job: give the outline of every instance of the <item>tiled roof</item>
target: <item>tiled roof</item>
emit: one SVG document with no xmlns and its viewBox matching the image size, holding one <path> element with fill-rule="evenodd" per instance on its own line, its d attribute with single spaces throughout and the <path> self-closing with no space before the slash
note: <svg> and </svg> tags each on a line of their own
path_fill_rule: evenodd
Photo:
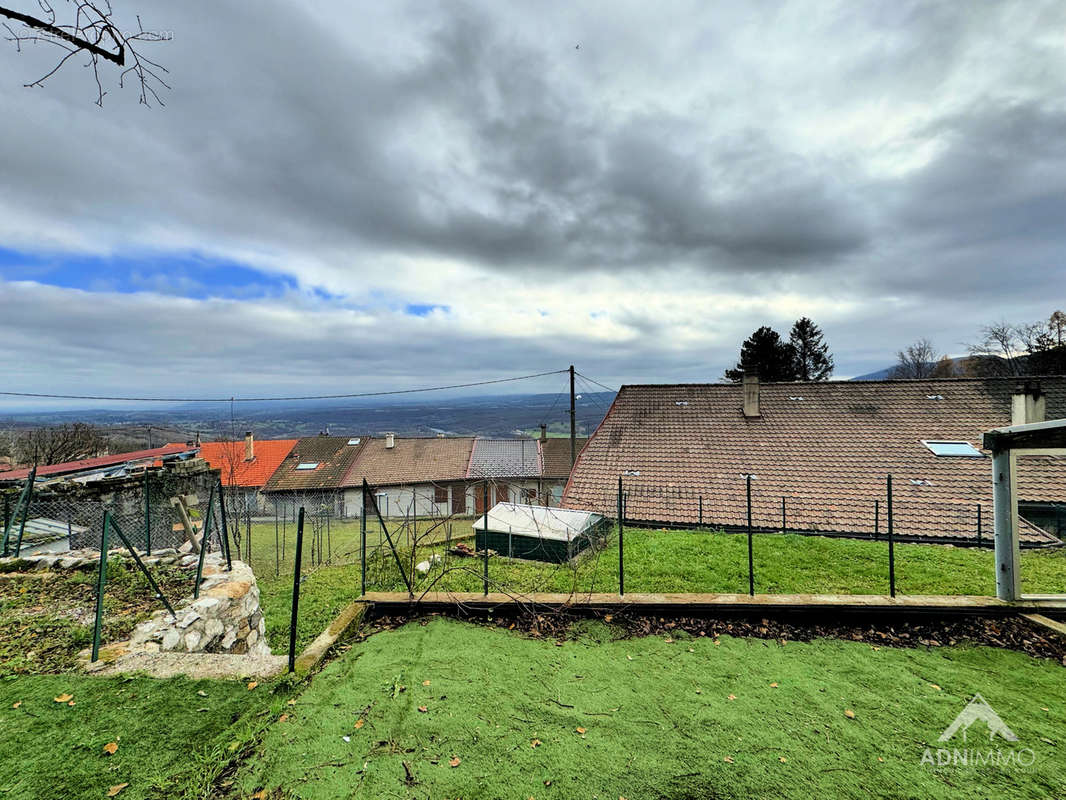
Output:
<svg viewBox="0 0 1066 800">
<path fill-rule="evenodd" d="M 168 444 L 158 448 L 108 455 L 38 467 L 36 475 L 38 479 L 48 477 L 94 470 L 137 461 L 153 461 L 163 457 L 197 451 L 196 447 L 183 444 Z M 0 481 L 26 480 L 30 472 L 30 468 L 20 468 L 0 473 Z"/>
<path fill-rule="evenodd" d="M 581 453 L 562 499 L 564 507 L 589 509 L 614 516 L 617 478 L 621 475 L 628 494 L 627 517 L 635 520 L 686 524 L 697 523 L 701 496 L 705 523 L 739 527 L 746 522 L 745 474 L 753 473 L 754 524 L 762 528 L 780 527 L 781 497 L 785 497 L 788 528 L 857 533 L 873 532 L 875 499 L 880 499 L 880 532 L 885 533 L 885 478 L 890 472 L 894 479 L 894 530 L 898 536 L 953 540 L 976 537 L 976 505 L 982 504 L 984 536 L 992 537 L 992 489 L 991 458 L 937 458 L 920 440 L 964 440 L 980 448 L 982 432 L 1010 423 L 1013 379 L 962 379 L 936 381 L 765 383 L 760 386 L 760 418 L 744 418 L 740 384 L 624 386 L 603 422 Z M 1019 461 L 1019 499 L 1034 501 L 1066 501 L 1066 459 L 1029 458 Z M 1047 397 L 1047 418 L 1066 417 L 1066 377 L 1039 379 Z M 1055 539 L 1027 525 L 1022 539 L 1034 544 Z"/>
<path fill-rule="evenodd" d="M 360 486 L 364 477 L 371 485 L 382 486 L 432 482 L 456 481 L 465 479 L 474 439 L 470 437 L 454 438 L 400 438 L 396 437 L 392 448 L 387 448 L 385 440 L 378 438 L 369 439 L 349 468 L 342 482 L 344 486 Z"/>
<path fill-rule="evenodd" d="M 348 445 L 348 441 L 355 441 L 347 437 L 316 436 L 299 439 L 277 469 L 265 484 L 264 491 L 300 491 L 337 489 L 343 485 L 343 480 L 361 448 L 366 442 L 365 438 L 359 439 L 359 444 Z M 316 468 L 301 470 L 297 468 L 300 464 L 317 464 Z"/>
<path fill-rule="evenodd" d="M 543 478 L 558 478 L 565 479 L 569 477 L 571 469 L 571 454 L 569 437 L 553 437 L 541 442 L 543 465 Z M 588 439 L 584 437 L 576 437 L 576 452 L 580 453 Z"/>
<path fill-rule="evenodd" d="M 223 442 L 203 442 L 200 447 L 200 456 L 208 461 L 212 468 L 220 470 L 224 485 L 252 488 L 263 487 L 284 460 L 298 440 L 294 439 L 280 439 L 276 440 L 255 440 L 253 444 L 253 461 L 245 461 L 245 444 L 243 440 Z"/>
<path fill-rule="evenodd" d="M 475 440 L 467 474 L 468 478 L 518 478 L 525 477 L 536 478 L 541 476 L 541 461 L 538 442 L 532 439 L 488 439 L 479 437 Z"/>
</svg>

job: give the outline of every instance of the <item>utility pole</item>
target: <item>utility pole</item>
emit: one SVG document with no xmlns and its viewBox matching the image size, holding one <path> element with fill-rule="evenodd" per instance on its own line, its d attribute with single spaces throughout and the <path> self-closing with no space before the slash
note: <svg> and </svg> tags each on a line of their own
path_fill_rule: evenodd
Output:
<svg viewBox="0 0 1066 800">
<path fill-rule="evenodd" d="M 147 428 L 148 449 L 152 449 L 152 429 L 150 424 Z"/>
<path fill-rule="evenodd" d="M 573 365 L 569 365 L 569 372 L 570 396 L 570 442 L 571 468 L 572 470 L 576 462 L 576 431 L 575 420 L 576 416 L 575 399 L 575 370 Z"/>
</svg>

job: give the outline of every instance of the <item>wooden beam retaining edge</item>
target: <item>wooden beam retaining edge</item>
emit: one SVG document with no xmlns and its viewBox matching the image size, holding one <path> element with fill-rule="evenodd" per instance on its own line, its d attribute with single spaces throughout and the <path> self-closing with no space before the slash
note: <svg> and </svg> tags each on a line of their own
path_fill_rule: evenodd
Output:
<svg viewBox="0 0 1066 800">
<path fill-rule="evenodd" d="M 484 611 L 509 610 L 536 607 L 564 610 L 599 610 L 644 612 L 665 611 L 672 613 L 795 612 L 850 613 L 957 613 L 975 615 L 1002 615 L 1022 613 L 1066 613 L 1066 597 L 1025 598 L 1010 602 L 987 596 L 897 595 L 791 594 L 756 595 L 713 593 L 627 593 L 624 597 L 611 593 L 566 594 L 562 593 L 503 594 L 499 593 L 429 593 L 411 598 L 403 592 L 368 592 L 360 600 L 389 611 L 417 608 L 423 610 L 463 609 Z"/>
<path fill-rule="evenodd" d="M 321 661 L 332 646 L 347 632 L 360 624 L 367 610 L 367 604 L 363 602 L 353 602 L 344 608 L 334 620 L 298 657 L 295 662 L 295 673 L 299 676 L 305 675 L 313 669 Z"/>
</svg>

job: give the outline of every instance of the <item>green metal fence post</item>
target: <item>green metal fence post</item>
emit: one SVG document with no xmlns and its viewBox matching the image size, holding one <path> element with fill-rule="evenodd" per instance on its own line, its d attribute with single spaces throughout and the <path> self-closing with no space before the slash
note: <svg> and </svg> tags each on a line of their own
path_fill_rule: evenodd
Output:
<svg viewBox="0 0 1066 800">
<path fill-rule="evenodd" d="M 365 596 L 366 592 L 367 556 L 366 550 L 367 542 L 367 520 L 366 485 L 365 482 L 361 489 L 361 517 L 360 521 L 361 551 L 361 596 Z"/>
<path fill-rule="evenodd" d="M 199 551 L 196 579 L 194 586 L 194 599 L 198 599 L 204 564 L 207 551 L 209 546 L 211 523 L 213 520 L 213 508 L 215 492 L 215 487 L 212 485 L 209 496 L 207 511 L 202 528 Z"/>
<path fill-rule="evenodd" d="M 98 570 L 97 591 L 91 661 L 95 663 L 98 659 L 102 630 L 103 604 L 104 593 L 107 577 L 107 560 L 109 536 L 111 521 L 110 511 L 105 510 L 102 531 L 100 549 L 100 560 Z"/>
<path fill-rule="evenodd" d="M 227 523 L 225 503 L 224 487 L 220 476 L 217 483 L 220 509 L 220 519 L 222 531 L 222 543 L 228 571 L 232 570 L 230 543 Z"/>
<path fill-rule="evenodd" d="M 617 500 L 618 530 L 619 546 L 619 595 L 624 596 L 624 572 L 623 539 L 624 522 L 623 515 L 623 493 L 622 478 L 620 475 L 618 479 Z M 702 515 L 702 497 L 701 499 L 701 517 Z"/>
<path fill-rule="evenodd" d="M 151 531 L 150 516 L 151 510 L 149 472 L 146 466 L 144 473 L 144 484 L 143 488 L 144 496 L 144 520 L 145 550 L 147 555 L 151 556 Z"/>
<path fill-rule="evenodd" d="M 887 527 L 889 554 L 889 568 L 890 596 L 895 598 L 896 592 L 894 550 L 893 496 L 892 487 L 892 475 L 888 473 L 887 480 Z"/>
<path fill-rule="evenodd" d="M 484 515 L 483 552 L 483 592 L 486 597 L 489 589 L 488 562 L 489 508 L 489 485 L 486 479 L 483 489 Z"/>
<path fill-rule="evenodd" d="M 754 596 L 753 545 L 752 501 L 751 488 L 751 483 L 752 477 L 749 473 L 746 478 L 747 512 L 747 531 L 749 586 L 749 592 L 750 596 Z"/>
<path fill-rule="evenodd" d="M 118 523 L 114 519 L 110 519 L 110 529 L 114 531 L 130 553 L 136 565 L 144 575 L 156 596 L 163 604 L 172 617 L 176 617 L 176 613 L 136 551 L 130 540 L 126 537 Z"/>
<path fill-rule="evenodd" d="M 18 539 L 16 543 L 15 554 L 16 558 L 20 556 L 22 543 L 26 525 L 30 511 L 30 506 L 32 502 L 36 471 L 36 466 L 34 466 L 28 479 L 26 490 L 26 499 L 23 506 L 21 519 L 19 523 Z"/>
<path fill-rule="evenodd" d="M 787 533 L 786 501 L 786 497 L 782 495 L 781 500 L 781 508 L 782 530 L 782 535 Z"/>
<path fill-rule="evenodd" d="M 290 632 L 288 662 L 288 671 L 291 673 L 295 671 L 295 666 L 299 597 L 299 593 L 301 578 L 302 547 L 305 511 L 304 507 L 300 507 L 298 514 L 292 600 L 290 623 Z"/>
<path fill-rule="evenodd" d="M 875 499 L 874 530 L 874 536 L 875 542 L 879 537 L 879 519 L 880 503 L 879 499 Z"/>
<path fill-rule="evenodd" d="M 982 545 L 982 506 L 979 502 L 977 505 L 977 546 L 979 549 Z"/>
</svg>

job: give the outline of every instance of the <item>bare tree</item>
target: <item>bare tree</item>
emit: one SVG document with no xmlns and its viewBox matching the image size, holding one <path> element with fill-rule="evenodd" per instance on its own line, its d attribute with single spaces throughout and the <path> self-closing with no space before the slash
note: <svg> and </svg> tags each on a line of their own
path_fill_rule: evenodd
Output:
<svg viewBox="0 0 1066 800">
<path fill-rule="evenodd" d="M 39 15 L 35 16 L 0 6 L 0 14 L 18 24 L 13 28 L 11 23 L 4 22 L 8 40 L 14 42 L 20 53 L 24 45 L 41 43 L 54 45 L 65 53 L 51 70 L 24 86 L 40 87 L 72 58 L 83 53 L 88 57 L 85 67 L 91 67 L 97 90 L 96 104 L 102 106 L 105 94 L 100 73 L 102 62 L 110 62 L 121 68 L 118 81 L 120 89 L 131 76 L 138 83 L 140 91 L 139 102 L 149 107 L 153 100 L 160 105 L 164 105 L 159 95 L 160 90 L 170 88 L 162 76 L 168 72 L 162 65 L 146 57 L 140 48 L 142 44 L 171 40 L 170 32 L 145 30 L 138 15 L 136 29 L 124 31 L 114 20 L 110 0 L 65 0 L 67 6 L 59 6 L 72 11 L 69 23 L 61 23 L 52 0 L 37 0 Z"/>
<path fill-rule="evenodd" d="M 1066 312 L 1059 310 L 1055 310 L 1051 315 L 1048 322 L 1048 332 L 1053 341 L 1054 346 L 1063 346 L 1066 342 Z"/>
<path fill-rule="evenodd" d="M 935 373 L 939 364 L 946 356 L 939 354 L 933 344 L 927 338 L 922 338 L 897 353 L 897 364 L 890 374 L 891 379 L 918 379 L 936 377 Z"/>
<path fill-rule="evenodd" d="M 1017 325 L 1003 321 L 984 326 L 979 330 L 982 337 L 979 341 L 968 346 L 971 362 L 984 375 L 1017 376 L 1026 374 L 1026 363 L 1025 356 L 1029 351 L 1037 334 L 1036 325 Z"/>
<path fill-rule="evenodd" d="M 31 429 L 20 433 L 15 442 L 15 453 L 17 461 L 28 464 L 49 465 L 93 457 L 104 453 L 107 448 L 107 440 L 95 426 L 85 423 L 77 423 Z"/>
</svg>

